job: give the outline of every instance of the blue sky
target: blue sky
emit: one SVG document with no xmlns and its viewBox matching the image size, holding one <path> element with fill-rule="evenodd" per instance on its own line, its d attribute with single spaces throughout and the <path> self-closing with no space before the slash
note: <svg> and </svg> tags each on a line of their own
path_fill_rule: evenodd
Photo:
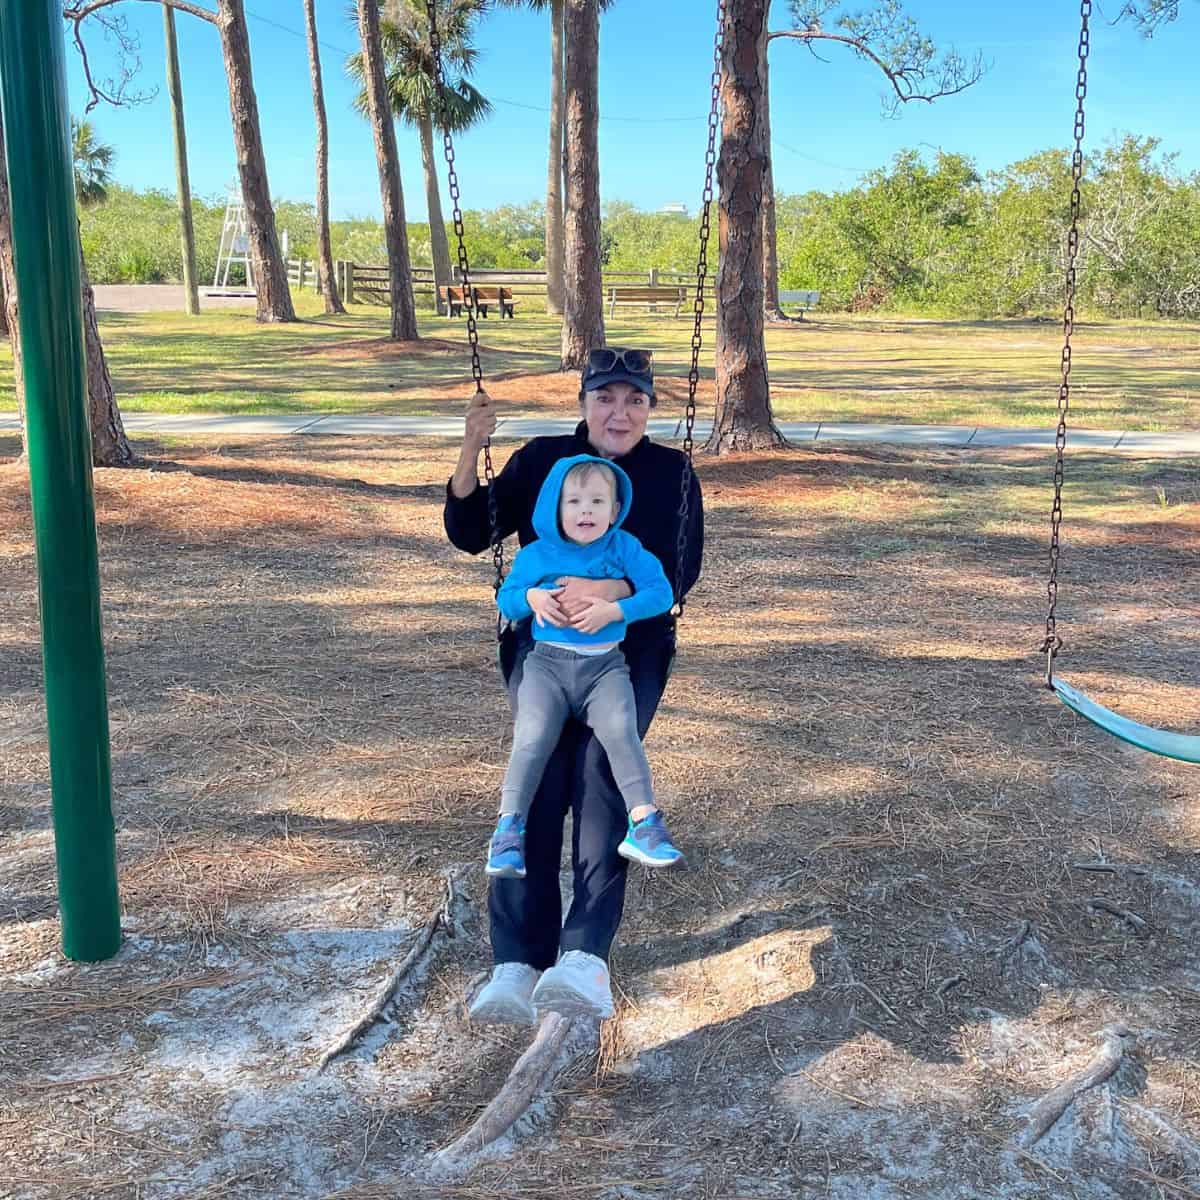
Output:
<svg viewBox="0 0 1200 1200">
<path fill-rule="evenodd" d="M 1070 0 L 1017 0 L 999 5 L 957 0 L 910 0 L 906 8 L 939 45 L 984 53 L 991 69 L 969 92 L 932 104 L 907 105 L 898 120 L 882 117 L 880 73 L 832 44 L 821 48 L 821 62 L 800 44 L 779 39 L 771 48 L 772 117 L 777 188 L 782 192 L 845 188 L 907 146 L 967 153 L 986 171 L 1070 139 L 1079 5 Z M 701 192 L 715 6 L 710 0 L 619 0 L 601 21 L 601 199 L 624 199 L 646 209 L 681 201 L 694 212 Z M 458 141 L 457 157 L 465 204 L 473 209 L 536 200 L 545 194 L 548 86 L 548 16 L 502 9 L 479 26 L 477 86 L 496 103 L 493 118 Z M 1200 29 L 1200 4 L 1184 0 L 1181 19 L 1147 42 L 1129 25 L 1110 26 L 1098 4 L 1093 21 L 1088 139 L 1093 146 L 1126 132 L 1159 137 L 1184 171 L 1200 171 L 1200 75 L 1189 69 L 1188 52 Z M 291 200 L 313 200 L 313 116 L 300 0 L 247 0 L 254 72 L 273 194 Z M 316 0 L 330 123 L 332 216 L 379 215 L 379 194 L 369 127 L 354 111 L 343 60 L 357 45 L 347 0 Z M 102 105 L 90 114 L 101 138 L 117 147 L 117 180 L 132 187 L 174 188 L 169 108 L 163 88 L 162 19 L 157 5 L 130 2 L 121 8 L 141 39 L 140 87 L 159 90 L 150 103 L 118 111 Z M 180 12 L 177 16 L 193 190 L 203 196 L 221 195 L 236 175 L 226 87 L 215 27 Z M 399 138 L 408 219 L 423 220 L 425 207 L 418 142 L 413 131 L 400 127 Z M 81 114 L 87 97 L 77 54 L 68 46 L 71 110 Z M 98 74 L 113 59 L 97 26 L 88 34 Z M 786 28 L 787 4 L 775 0 L 771 28 Z"/>
</svg>

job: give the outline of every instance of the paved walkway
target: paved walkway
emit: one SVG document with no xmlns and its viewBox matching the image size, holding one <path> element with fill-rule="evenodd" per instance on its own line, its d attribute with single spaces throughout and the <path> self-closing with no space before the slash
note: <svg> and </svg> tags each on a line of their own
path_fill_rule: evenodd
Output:
<svg viewBox="0 0 1200 1200">
<path fill-rule="evenodd" d="M 318 415 L 308 414 L 245 416 L 190 414 L 130 413 L 122 415 L 128 433 L 286 436 L 295 434 L 390 435 L 460 438 L 464 429 L 462 418 L 388 415 Z M 777 427 L 790 440 L 797 443 L 884 443 L 909 446 L 992 448 L 1053 448 L 1054 430 L 945 426 L 780 422 Z M 1165 433 L 1138 431 L 1071 430 L 1068 437 L 1070 447 L 1148 454 L 1200 454 L 1200 432 Z M 495 440 L 524 440 L 534 436 L 569 432 L 577 423 L 574 418 L 515 417 L 500 420 Z M 682 422 L 678 419 L 658 418 L 648 421 L 648 432 L 658 439 L 674 439 L 682 436 Z M 16 413 L 0 413 L 0 432 L 17 428 Z M 694 429 L 698 440 L 706 439 L 711 429 L 711 420 L 698 420 Z"/>
</svg>

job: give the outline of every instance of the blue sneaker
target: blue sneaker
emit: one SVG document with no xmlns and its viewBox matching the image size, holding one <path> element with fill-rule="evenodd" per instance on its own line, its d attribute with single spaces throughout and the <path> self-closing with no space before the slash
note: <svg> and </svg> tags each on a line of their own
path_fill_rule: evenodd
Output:
<svg viewBox="0 0 1200 1200">
<path fill-rule="evenodd" d="M 648 867 L 657 868 L 674 866 L 684 861 L 684 855 L 673 843 L 661 812 L 656 810 L 635 824 L 631 817 L 627 834 L 618 847 L 617 852 L 623 857 Z"/>
<path fill-rule="evenodd" d="M 493 877 L 522 878 L 526 876 L 525 853 L 525 821 L 519 814 L 501 814 L 490 842 L 486 874 Z"/>
</svg>

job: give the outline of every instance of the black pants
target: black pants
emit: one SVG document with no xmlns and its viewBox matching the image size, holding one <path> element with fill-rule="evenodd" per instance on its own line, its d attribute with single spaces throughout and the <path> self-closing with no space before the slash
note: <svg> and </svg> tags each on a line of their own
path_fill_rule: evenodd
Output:
<svg viewBox="0 0 1200 1200">
<path fill-rule="evenodd" d="M 560 951 L 584 950 L 606 960 L 623 913 L 627 862 L 615 852 L 627 829 L 626 807 L 602 749 L 589 728 L 569 719 L 545 772 L 528 814 L 525 851 L 527 874 L 524 879 L 493 878 L 489 895 L 490 932 L 495 963 L 522 962 L 542 971 L 553 965 Z M 623 645 L 635 697 L 639 735 L 645 737 L 665 688 L 674 655 L 674 632 L 656 625 L 655 636 L 628 638 Z M 532 644 L 527 623 L 515 629 L 515 644 L 502 645 L 501 666 L 514 709 L 525 656 Z M 559 878 L 565 819 L 568 809 L 572 814 L 573 899 L 564 923 Z"/>
</svg>

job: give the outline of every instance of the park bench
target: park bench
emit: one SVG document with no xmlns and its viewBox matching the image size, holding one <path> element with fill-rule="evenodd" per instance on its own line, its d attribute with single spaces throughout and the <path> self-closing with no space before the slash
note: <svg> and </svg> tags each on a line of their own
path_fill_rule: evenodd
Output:
<svg viewBox="0 0 1200 1200">
<path fill-rule="evenodd" d="M 648 306 L 655 310 L 659 304 L 674 306 L 674 315 L 678 318 L 682 306 L 688 298 L 688 285 L 620 285 L 610 286 L 607 291 L 607 302 L 610 308 L 610 319 L 614 314 L 616 305 L 629 305 Z"/>
<path fill-rule="evenodd" d="M 479 315 L 487 318 L 489 305 L 498 305 L 501 321 L 506 314 L 510 319 L 514 318 L 516 301 L 510 288 L 498 286 L 474 287 L 475 304 Z"/>
<path fill-rule="evenodd" d="M 474 307 L 479 316 L 487 318 L 489 306 L 499 306 L 501 319 L 506 315 L 510 318 L 514 317 L 516 300 L 508 287 L 473 287 Z M 456 317 L 463 315 L 465 309 L 473 306 L 465 301 L 465 288 L 452 286 L 439 288 L 440 299 L 447 306 L 447 316 Z"/>
<path fill-rule="evenodd" d="M 781 307 L 791 304 L 798 307 L 801 321 L 805 311 L 813 311 L 819 303 L 821 291 L 793 290 L 795 291 L 780 291 L 779 296 Z"/>
<path fill-rule="evenodd" d="M 467 307 L 463 287 L 439 287 L 439 296 L 442 303 L 446 304 L 447 316 L 456 317 L 462 315 L 464 307 Z"/>
</svg>

